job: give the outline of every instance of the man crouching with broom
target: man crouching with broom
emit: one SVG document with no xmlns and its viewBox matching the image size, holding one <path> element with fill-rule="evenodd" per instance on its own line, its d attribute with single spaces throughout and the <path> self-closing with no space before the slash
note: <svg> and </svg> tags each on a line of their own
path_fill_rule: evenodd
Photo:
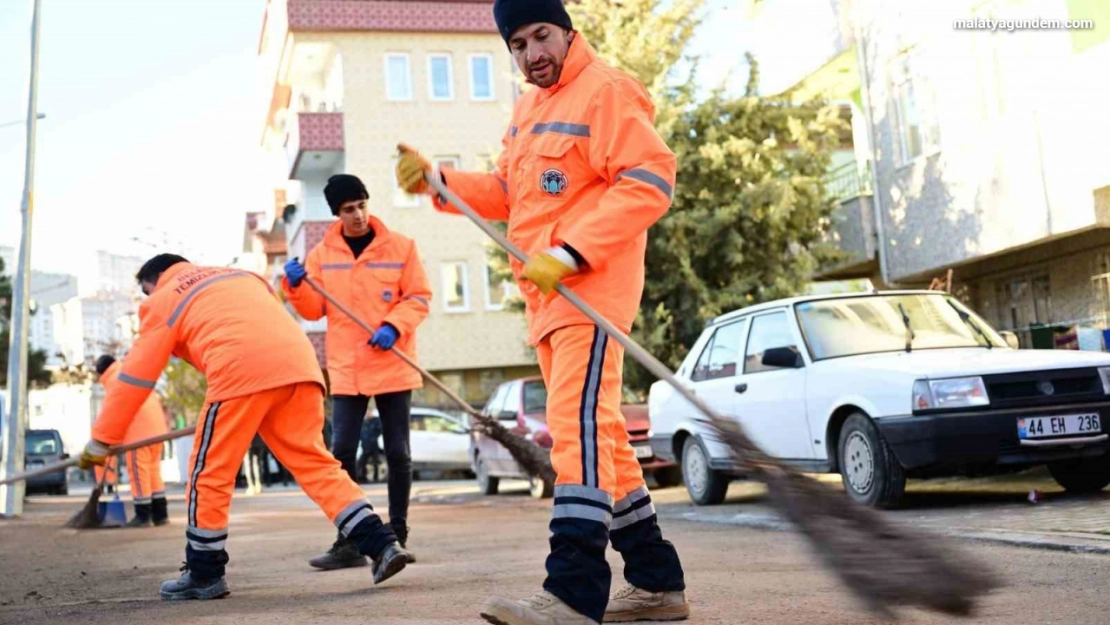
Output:
<svg viewBox="0 0 1110 625">
<path fill-rule="evenodd" d="M 164 600 L 216 599 L 231 592 L 224 577 L 228 556 L 225 547 L 228 536 L 229 508 L 240 463 L 257 432 L 298 483 L 343 534 L 356 544 L 360 553 L 371 557 L 374 583 L 380 583 L 403 570 L 409 559 L 390 526 L 382 523 L 361 490 L 323 446 L 324 384 L 312 344 L 261 277 L 241 270 L 193 265 L 180 256 L 161 254 L 147 261 L 136 276 L 147 298 L 140 307 L 140 336 L 120 366 L 117 386 L 109 389 L 91 439 L 79 460 L 82 469 L 104 464 L 110 446 L 119 443 L 172 355 L 182 358 L 202 372 L 208 379 L 207 401 L 197 425 L 189 472 L 186 566 L 180 578 L 162 583 L 161 596 Z"/>
<path fill-rule="evenodd" d="M 493 9 L 498 28 L 521 71 L 535 87 L 518 101 L 495 173 L 441 172 L 446 185 L 485 218 L 509 222 L 508 237 L 532 258 L 526 267 L 514 260 L 512 266 L 526 301 L 530 334 L 549 393 L 547 421 L 554 443 L 551 458 L 557 476 L 546 581 L 541 592 L 518 603 L 498 598 L 488 602 L 480 614 L 488 621 L 504 625 L 591 625 L 600 621 L 675 620 L 689 615 L 682 567 L 674 547 L 664 540 L 620 411 L 624 349 L 564 299 L 551 296 L 561 280 L 627 333 L 635 319 L 642 293 L 647 229 L 669 210 L 677 159 L 653 127 L 654 107 L 640 82 L 603 62 L 573 26 L 561 0 L 497 0 Z M 397 170 L 399 184 L 410 193 L 428 193 L 429 160 L 403 146 Z M 624 559 L 626 586 L 609 598 L 611 571 L 604 554 L 609 541 Z M 437 209 L 452 211 L 437 198 Z"/>
</svg>

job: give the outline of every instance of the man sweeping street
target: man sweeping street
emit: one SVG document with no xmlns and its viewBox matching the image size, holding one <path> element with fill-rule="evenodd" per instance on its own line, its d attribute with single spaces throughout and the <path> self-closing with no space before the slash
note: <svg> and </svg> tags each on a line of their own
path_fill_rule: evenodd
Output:
<svg viewBox="0 0 1110 625">
<path fill-rule="evenodd" d="M 165 489 L 161 473 L 162 443 L 129 452 L 125 455 L 135 514 L 126 526 L 131 528 L 164 525 L 169 522 Z M 162 435 L 169 431 L 161 402 L 156 393 L 150 393 L 142 404 L 127 430 L 121 443 L 127 444 Z M 113 393 L 118 386 L 124 383 L 119 379 L 120 365 L 113 356 L 105 354 L 96 359 L 95 368 L 100 382 L 108 393 Z"/>
<path fill-rule="evenodd" d="M 520 70 L 534 86 L 517 102 L 495 173 L 438 172 L 445 184 L 486 219 L 508 221 L 508 238 L 531 257 L 527 265 L 512 261 L 525 301 L 530 334 L 548 390 L 547 422 L 554 441 L 552 460 L 557 476 L 545 590 L 518 603 L 499 598 L 489 600 L 481 613 L 486 620 L 505 625 L 586 625 L 603 621 L 674 620 L 688 617 L 683 570 L 674 546 L 664 540 L 620 411 L 623 349 L 567 301 L 551 293 L 561 281 L 627 334 L 632 327 L 642 294 L 647 229 L 670 209 L 677 161 L 653 127 L 654 107 L 640 82 L 600 60 L 586 40 L 576 32 L 560 0 L 496 0 L 493 10 L 496 23 Z M 397 175 L 400 186 L 411 193 L 427 193 L 430 162 L 410 147 L 402 146 Z M 626 586 L 609 598 L 611 572 L 604 555 L 608 541 L 624 557 Z M 436 208 L 450 212 L 457 210 L 437 197 Z"/>
<path fill-rule="evenodd" d="M 388 474 L 389 522 L 402 547 L 407 547 L 409 528 L 407 521 L 413 474 L 410 447 L 410 414 L 412 390 L 423 386 L 421 373 L 404 365 L 389 350 L 394 346 L 416 360 L 416 329 L 428 315 L 432 295 L 416 245 L 411 239 L 388 229 L 381 220 L 369 214 L 367 189 L 359 178 L 344 174 L 331 177 L 323 192 L 336 221 L 326 232 L 321 243 L 309 252 L 304 264 L 293 258 L 286 263 L 283 289 L 288 300 L 303 318 L 314 321 L 327 316 L 326 354 L 332 405 L 332 452 L 352 479 L 358 481 L 357 453 L 369 401 L 373 398 L 380 416 Z M 327 570 L 366 565 L 366 560 L 354 543 L 340 534 L 328 552 L 310 561 L 312 567 Z M 306 275 L 376 330 L 371 336 L 343 312 L 334 310 L 319 292 L 302 284 Z"/>
<path fill-rule="evenodd" d="M 364 496 L 323 445 L 324 397 L 323 377 L 309 339 L 280 303 L 270 286 L 258 275 L 234 269 L 196 266 L 179 256 L 163 253 L 146 262 L 136 276 L 147 298 L 140 307 L 140 335 L 119 368 L 119 385 L 110 389 L 80 462 L 83 468 L 104 463 L 110 446 L 120 443 L 172 354 L 201 370 L 208 380 L 207 400 L 199 419 L 190 463 L 187 498 L 186 564 L 181 578 L 162 583 L 161 596 L 166 600 L 219 598 L 231 592 L 225 579 L 229 510 L 236 474 L 256 432 L 343 535 L 356 543 L 361 554 L 372 557 L 374 583 L 379 583 L 403 570 L 409 555 L 400 547 L 390 526 L 383 524 Z"/>
</svg>

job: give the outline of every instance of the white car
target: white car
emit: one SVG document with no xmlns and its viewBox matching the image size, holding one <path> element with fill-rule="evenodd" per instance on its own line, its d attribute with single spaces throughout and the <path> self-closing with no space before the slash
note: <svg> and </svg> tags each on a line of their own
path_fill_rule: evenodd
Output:
<svg viewBox="0 0 1110 625">
<path fill-rule="evenodd" d="M 841 473 L 847 494 L 860 503 L 881 507 L 896 506 L 904 493 L 906 478 L 994 474 L 1046 464 L 1057 482 L 1071 492 L 1094 492 L 1110 484 L 1110 354 L 1056 350 L 1017 350 L 1014 335 L 1002 336 L 955 298 L 936 291 L 893 291 L 837 296 L 817 296 L 775 301 L 722 315 L 708 324 L 677 372 L 679 379 L 719 412 L 734 416 L 765 452 L 811 472 Z M 721 503 L 732 474 L 724 448 L 709 436 L 695 409 L 662 380 L 653 385 L 648 399 L 655 454 L 680 462 L 691 498 L 700 505 Z"/>
<path fill-rule="evenodd" d="M 462 421 L 446 413 L 430 408 L 413 407 L 411 411 L 410 432 L 410 446 L 413 468 L 417 471 L 470 471 L 469 444 L 469 430 Z M 384 442 L 379 435 L 379 447 L 382 451 L 382 461 L 384 465 Z M 378 418 L 379 413 L 376 409 L 371 414 Z"/>
</svg>

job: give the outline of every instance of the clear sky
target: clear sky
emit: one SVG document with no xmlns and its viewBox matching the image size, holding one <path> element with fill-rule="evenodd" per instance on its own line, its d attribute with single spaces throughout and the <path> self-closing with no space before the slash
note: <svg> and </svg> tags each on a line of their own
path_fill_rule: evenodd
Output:
<svg viewBox="0 0 1110 625">
<path fill-rule="evenodd" d="M 39 108 L 48 117 L 39 123 L 36 168 L 36 204 L 32 266 L 37 269 L 87 275 L 96 249 L 148 256 L 154 248 L 131 241 L 137 235 L 159 242 L 165 233 L 199 261 L 225 265 L 239 252 L 245 211 L 263 210 L 271 200 L 272 176 L 260 161 L 259 144 L 270 88 L 256 70 L 256 52 L 266 0 L 43 0 Z M 764 50 L 774 36 L 743 22 L 739 0 L 708 0 L 712 16 L 701 32 L 693 50 L 703 55 L 702 85 L 717 85 L 733 71 L 733 86 L 742 88 L 747 72 L 741 65 L 745 49 Z M 0 123 L 26 118 L 31 0 L 1 0 L 0 5 Z M 19 212 L 23 181 L 24 133 L 22 125 L 0 127 L 0 245 L 18 246 Z M 775 87 L 775 67 L 764 59 L 765 87 Z M 778 0 L 790 4 L 809 0 Z"/>
</svg>

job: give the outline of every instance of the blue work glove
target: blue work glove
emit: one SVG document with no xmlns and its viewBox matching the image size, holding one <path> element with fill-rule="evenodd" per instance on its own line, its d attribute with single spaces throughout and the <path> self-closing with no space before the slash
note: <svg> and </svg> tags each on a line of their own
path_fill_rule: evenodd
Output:
<svg viewBox="0 0 1110 625">
<path fill-rule="evenodd" d="M 293 258 L 284 265 L 284 271 L 289 283 L 290 287 L 294 288 L 298 288 L 300 284 L 307 275 L 307 271 L 297 258 Z"/>
<path fill-rule="evenodd" d="M 398 332 L 391 324 L 384 323 L 374 334 L 368 342 L 369 345 L 384 350 L 388 350 L 392 348 L 399 336 Z"/>
</svg>

